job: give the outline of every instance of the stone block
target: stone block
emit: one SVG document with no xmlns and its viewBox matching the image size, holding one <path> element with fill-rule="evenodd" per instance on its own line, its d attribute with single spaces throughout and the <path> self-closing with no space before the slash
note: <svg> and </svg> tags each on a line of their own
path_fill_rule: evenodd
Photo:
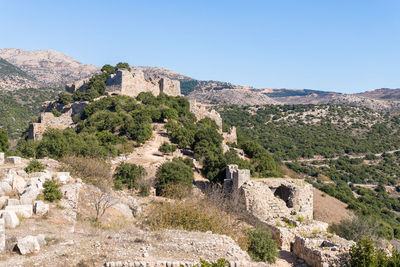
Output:
<svg viewBox="0 0 400 267">
<path fill-rule="evenodd" d="M 5 251 L 6 246 L 5 233 L 5 223 L 4 219 L 0 218 L 0 251 L 1 253 Z"/>
<path fill-rule="evenodd" d="M 72 179 L 69 172 L 57 172 L 55 180 L 59 183 L 64 184 L 64 185 L 68 183 L 67 182 L 71 180 Z"/>
<path fill-rule="evenodd" d="M 4 195 L 7 194 L 11 193 L 13 191 L 12 188 L 9 183 L 2 181 L 4 182 L 0 182 L 0 194 Z"/>
<path fill-rule="evenodd" d="M 19 175 L 15 174 L 13 177 L 12 185 L 12 189 L 15 191 L 19 192 L 23 192 L 27 184 L 24 178 Z"/>
<path fill-rule="evenodd" d="M 6 158 L 6 163 L 15 164 L 20 164 L 22 162 L 21 157 L 15 156 L 11 156 Z"/>
<path fill-rule="evenodd" d="M 49 204 L 47 204 L 42 201 L 35 201 L 33 206 L 33 210 L 36 215 L 45 215 L 49 210 Z"/>
<path fill-rule="evenodd" d="M 5 153 L 4 152 L 0 152 L 0 165 L 4 164 L 5 160 Z"/>
<path fill-rule="evenodd" d="M 0 199 L 0 208 L 4 208 L 2 207 L 6 206 L 7 202 L 8 202 L 9 196 L 1 196 Z"/>
<path fill-rule="evenodd" d="M 16 206 L 8 206 L 4 209 L 7 211 L 14 211 L 16 214 L 21 216 L 25 218 L 29 218 L 31 217 L 33 213 L 33 209 L 32 205 L 18 205 Z"/>
<path fill-rule="evenodd" d="M 29 235 L 23 238 L 19 238 L 17 242 L 17 246 L 20 253 L 21 254 L 23 255 L 31 253 L 35 253 L 40 251 L 40 246 L 37 237 Z"/>
<path fill-rule="evenodd" d="M 14 228 L 19 225 L 20 222 L 18 217 L 14 211 L 1 210 L 0 213 L 0 218 L 4 219 L 5 225 L 5 227 L 10 228 Z"/>
<path fill-rule="evenodd" d="M 12 206 L 19 205 L 21 204 L 19 199 L 13 199 L 9 198 L 7 204 L 7 206 Z"/>
</svg>

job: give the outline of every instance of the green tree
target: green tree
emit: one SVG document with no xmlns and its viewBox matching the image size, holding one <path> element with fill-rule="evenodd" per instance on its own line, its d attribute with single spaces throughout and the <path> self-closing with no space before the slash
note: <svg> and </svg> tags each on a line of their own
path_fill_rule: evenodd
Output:
<svg viewBox="0 0 400 267">
<path fill-rule="evenodd" d="M 55 183 L 55 182 L 51 180 L 47 180 L 43 185 L 44 189 L 43 192 L 45 201 L 46 200 L 52 202 L 57 201 L 61 199 L 63 195 L 59 188 L 59 185 Z"/>
<path fill-rule="evenodd" d="M 10 145 L 7 131 L 3 129 L 0 129 L 0 152 L 4 152 L 8 151 Z"/>
<path fill-rule="evenodd" d="M 249 244 L 248 252 L 252 259 L 258 261 L 262 261 L 272 263 L 274 263 L 278 254 L 278 248 L 276 242 L 272 239 L 271 234 L 269 231 L 263 228 L 257 227 L 249 230 L 248 234 Z"/>
<path fill-rule="evenodd" d="M 131 69 L 128 63 L 120 62 L 116 65 L 116 67 L 114 68 L 119 69 L 127 69 L 127 70 L 131 71 Z"/>
<path fill-rule="evenodd" d="M 123 187 L 127 187 L 129 189 L 138 189 L 141 181 L 144 175 L 146 175 L 146 172 L 144 168 L 135 164 L 131 164 L 122 162 L 116 169 L 115 171 L 114 178 L 114 187 L 120 191 Z"/>
<path fill-rule="evenodd" d="M 168 184 L 172 184 L 176 185 L 177 184 L 185 186 L 191 188 L 194 180 L 194 174 L 192 169 L 182 161 L 172 160 L 174 161 L 164 163 L 157 171 L 156 175 L 157 183 L 156 188 L 158 194 L 162 194 L 163 190 L 167 187 Z"/>
</svg>

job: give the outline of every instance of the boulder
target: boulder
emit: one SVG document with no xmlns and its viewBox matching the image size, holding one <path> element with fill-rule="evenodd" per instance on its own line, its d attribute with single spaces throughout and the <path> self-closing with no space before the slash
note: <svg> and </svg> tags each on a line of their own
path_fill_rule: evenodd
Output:
<svg viewBox="0 0 400 267">
<path fill-rule="evenodd" d="M 47 243 L 45 239 L 45 235 L 41 234 L 40 234 L 36 236 L 36 238 L 40 246 L 46 245 Z"/>
<path fill-rule="evenodd" d="M 23 191 L 27 184 L 24 178 L 17 174 L 14 174 L 13 177 L 12 185 L 12 189 L 19 192 L 19 193 L 23 192 Z"/>
<path fill-rule="evenodd" d="M 40 215 L 45 215 L 49 210 L 49 204 L 46 204 L 42 201 L 35 201 L 33 206 L 33 210 L 35 214 Z"/>
<path fill-rule="evenodd" d="M 13 156 L 8 157 L 6 159 L 6 163 L 15 164 L 20 164 L 21 162 L 21 157 Z"/>
<path fill-rule="evenodd" d="M 8 194 L 12 192 L 13 191 L 11 185 L 6 182 L 2 181 L 4 182 L 0 182 L 0 192 L 4 193 L 2 194 L 5 195 L 3 194 Z"/>
<path fill-rule="evenodd" d="M 7 206 L 12 206 L 19 205 L 21 204 L 19 199 L 13 199 L 9 198 L 7 204 Z"/>
<path fill-rule="evenodd" d="M 5 227 L 10 228 L 14 228 L 19 225 L 20 222 L 18 217 L 14 211 L 1 210 L 0 213 L 0 218 L 3 218 L 5 223 Z"/>
<path fill-rule="evenodd" d="M 7 202 L 8 202 L 9 196 L 1 196 L 0 199 L 0 208 L 4 208 L 2 207 L 6 206 Z"/>
<path fill-rule="evenodd" d="M 21 255 L 22 254 L 23 255 L 31 253 L 35 253 L 40 251 L 40 246 L 37 237 L 29 235 L 23 238 L 19 238 L 17 242 L 17 247 Z"/>
<path fill-rule="evenodd" d="M 111 208 L 119 212 L 123 215 L 128 218 L 131 218 L 133 216 L 132 211 L 129 207 L 129 206 L 123 203 L 120 203 L 113 205 Z"/>
<path fill-rule="evenodd" d="M 68 181 L 69 182 L 72 179 L 69 172 L 57 172 L 55 179 L 58 183 L 66 185 Z"/>
<path fill-rule="evenodd" d="M 25 218 L 30 218 L 32 215 L 33 214 L 32 205 L 18 205 L 14 206 L 8 206 L 4 209 L 7 211 L 14 211 L 16 214 L 21 216 Z"/>
</svg>

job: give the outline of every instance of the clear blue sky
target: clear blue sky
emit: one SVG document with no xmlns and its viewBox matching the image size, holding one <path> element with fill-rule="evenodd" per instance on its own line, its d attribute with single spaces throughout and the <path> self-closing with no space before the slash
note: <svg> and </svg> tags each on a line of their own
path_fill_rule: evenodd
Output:
<svg viewBox="0 0 400 267">
<path fill-rule="evenodd" d="M 125 1 L 25 0 L 0 0 L 0 48 L 45 49 L 54 49 L 70 55 L 82 62 L 98 65 L 125 61 L 133 65 L 145 65 L 165 67 L 198 79 L 211 79 L 264 88 L 305 88 L 346 92 L 356 92 L 384 87 L 400 88 L 400 1 L 371 0 L 304 0 L 224 1 L 220 0 L 174 1 Z"/>
</svg>

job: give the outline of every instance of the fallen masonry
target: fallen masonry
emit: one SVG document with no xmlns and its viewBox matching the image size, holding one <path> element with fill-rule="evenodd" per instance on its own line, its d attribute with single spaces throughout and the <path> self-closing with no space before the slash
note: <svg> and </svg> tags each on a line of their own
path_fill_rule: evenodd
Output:
<svg viewBox="0 0 400 267">
<path fill-rule="evenodd" d="M 313 187 L 302 180 L 297 179 L 275 178 L 251 179 L 249 170 L 240 170 L 237 165 L 228 165 L 226 169 L 226 178 L 223 185 L 224 191 L 236 209 L 240 212 L 245 212 L 250 218 L 271 231 L 272 235 L 282 250 L 290 251 L 296 256 L 304 260 L 308 265 L 317 267 L 328 266 L 343 266 L 346 261 L 349 249 L 354 243 L 327 232 L 328 224 L 323 222 L 313 220 Z"/>
</svg>

